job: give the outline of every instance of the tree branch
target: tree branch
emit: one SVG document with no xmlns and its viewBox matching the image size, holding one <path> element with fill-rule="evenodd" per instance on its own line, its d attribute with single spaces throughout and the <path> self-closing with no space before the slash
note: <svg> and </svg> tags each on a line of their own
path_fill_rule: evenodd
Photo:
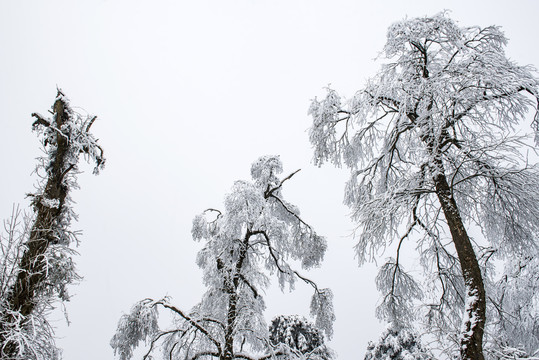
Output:
<svg viewBox="0 0 539 360">
<path fill-rule="evenodd" d="M 36 113 L 32 113 L 31 116 L 36 118 L 38 120 L 35 120 L 32 125 L 34 128 L 38 125 L 42 125 L 46 127 L 48 127 L 51 125 L 49 121 L 42 117 L 40 114 Z"/>
<path fill-rule="evenodd" d="M 264 198 L 266 199 L 271 196 L 273 195 L 273 193 L 281 188 L 282 188 L 283 183 L 291 178 L 302 169 L 298 169 L 280 181 L 279 185 L 270 190 L 271 189 L 267 189 L 264 193 Z"/>
<path fill-rule="evenodd" d="M 218 353 L 222 353 L 221 345 L 206 329 L 201 326 L 194 320 L 189 316 L 184 313 L 179 309 L 172 305 L 170 305 L 162 300 L 155 302 L 156 305 L 161 305 L 166 308 L 174 312 L 179 315 L 187 321 L 194 327 L 202 333 L 217 347 Z"/>
<path fill-rule="evenodd" d="M 156 342 L 159 341 L 160 338 L 166 335 L 178 332 L 186 332 L 183 330 L 169 330 L 171 331 L 166 331 L 161 333 L 154 338 L 150 343 L 150 347 L 146 354 L 143 356 L 143 360 L 147 360 L 150 355 L 150 354 L 153 350 L 153 348 Z"/>
</svg>

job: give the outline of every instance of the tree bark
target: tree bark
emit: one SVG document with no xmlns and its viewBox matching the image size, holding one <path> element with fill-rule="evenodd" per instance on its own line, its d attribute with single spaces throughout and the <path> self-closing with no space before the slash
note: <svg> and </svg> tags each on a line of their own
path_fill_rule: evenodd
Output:
<svg viewBox="0 0 539 360">
<path fill-rule="evenodd" d="M 452 236 L 453 242 L 455 246 L 461 267 L 466 287 L 466 302 L 460 343 L 461 356 L 462 360 L 484 360 L 482 346 L 482 342 L 486 317 L 486 308 L 485 291 L 481 272 L 478 261 L 460 215 L 457 205 L 453 196 L 445 175 L 442 170 L 434 177 L 434 181 L 436 188 L 436 193 L 439 200 Z"/>
<path fill-rule="evenodd" d="M 223 360 L 234 360 L 234 334 L 236 319 L 237 295 L 235 290 L 231 295 L 230 293 L 229 301 L 227 319 L 227 323 L 225 335 L 225 342 L 222 357 Z"/>
<path fill-rule="evenodd" d="M 45 256 L 48 246 L 58 241 L 55 232 L 61 219 L 68 190 L 68 186 L 62 182 L 67 172 L 65 161 L 66 154 L 68 150 L 69 142 L 64 136 L 57 134 L 56 139 L 56 153 L 49 169 L 47 169 L 48 177 L 43 193 L 34 198 L 33 204 L 36 217 L 26 244 L 26 249 L 20 261 L 18 273 L 7 301 L 7 307 L 13 312 L 17 312 L 25 318 L 32 314 L 38 301 L 39 294 L 45 291 L 46 286 L 47 266 Z M 56 129 L 60 129 L 67 119 L 65 103 L 61 99 L 57 99 L 53 107 Z M 17 344 L 10 342 L 6 343 L 6 339 L 2 336 L 0 340 L 1 354 L 9 359 L 16 358 L 19 351 Z M 6 314 L 2 322 L 10 324 L 19 321 L 11 315 Z M 57 201 L 58 207 L 51 207 L 41 201 L 44 199 Z"/>
<path fill-rule="evenodd" d="M 57 148 L 54 161 L 48 174 L 48 178 L 44 193 L 40 195 L 40 199 L 35 199 L 34 206 L 37 215 L 27 244 L 28 248 L 22 257 L 21 264 L 10 302 L 13 310 L 19 311 L 24 316 L 30 315 L 35 306 L 35 298 L 39 289 L 43 284 L 46 274 L 45 270 L 46 264 L 43 260 L 43 256 L 49 245 L 57 241 L 54 233 L 63 211 L 68 188 L 63 182 L 65 166 L 65 156 L 68 149 L 68 140 L 63 136 L 57 135 Z M 66 119 L 65 106 L 62 100 L 57 100 L 54 104 L 56 128 L 60 130 Z M 41 198 L 45 199 L 58 200 L 58 208 L 49 207 L 40 202 Z"/>
<path fill-rule="evenodd" d="M 232 360 L 235 358 L 234 351 L 234 337 L 236 329 L 237 312 L 238 292 L 240 281 L 241 273 L 244 261 L 247 255 L 249 240 L 253 233 L 248 229 L 242 242 L 242 247 L 232 275 L 228 277 L 226 286 L 229 294 L 229 299 L 227 317 L 227 321 L 225 333 L 225 342 L 222 356 L 220 360 Z"/>
</svg>

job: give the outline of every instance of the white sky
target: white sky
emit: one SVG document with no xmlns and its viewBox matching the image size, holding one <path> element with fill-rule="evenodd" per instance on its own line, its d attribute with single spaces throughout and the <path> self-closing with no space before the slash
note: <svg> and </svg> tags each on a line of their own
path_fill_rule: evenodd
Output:
<svg viewBox="0 0 539 360">
<path fill-rule="evenodd" d="M 346 172 L 329 166 L 319 169 L 311 166 L 312 151 L 307 139 L 309 100 L 324 93 L 323 87 L 330 83 L 342 94 L 351 96 L 379 67 L 373 60 L 384 45 L 387 26 L 406 17 L 432 15 L 446 8 L 461 25 L 501 25 L 510 41 L 506 53 L 518 63 L 539 65 L 538 1 L 348 1 L 342 0 L 132 1 L 0 1 L 0 93 L 2 141 L 0 145 L 0 218 L 8 218 L 13 203 L 29 206 L 25 194 L 33 190 L 35 157 L 40 154 L 38 141 L 30 130 L 32 112 L 46 113 L 54 99 L 57 84 L 75 105 L 99 117 L 92 129 L 105 150 L 108 165 L 99 177 L 92 176 L 89 166 L 79 178 L 81 190 L 72 193 L 80 220 L 73 228 L 83 230 L 77 263 L 84 282 L 70 290 L 75 295 L 67 307 L 72 324 L 68 328 L 58 315 L 57 328 L 65 359 L 113 359 L 109 343 L 121 314 L 140 298 L 170 295 L 177 306 L 187 310 L 198 301 L 203 290 L 201 275 L 194 262 L 199 246 L 190 239 L 191 218 L 208 207 L 220 207 L 234 180 L 249 178 L 250 163 L 262 154 L 280 154 L 287 173 L 303 168 L 285 187 L 285 196 L 300 207 L 304 218 L 328 238 L 329 248 L 324 267 L 307 275 L 334 290 L 337 319 L 332 347 L 342 359 L 362 358 L 367 342 L 377 338 L 383 326 L 373 317 L 378 294 L 374 288 L 375 265 L 358 268 L 353 253 L 352 225 L 347 218 L 348 210 L 341 204 Z M 267 320 L 279 313 L 307 314 L 310 290 L 300 285 L 297 292 L 281 295 L 275 289 L 267 293 Z"/>
</svg>

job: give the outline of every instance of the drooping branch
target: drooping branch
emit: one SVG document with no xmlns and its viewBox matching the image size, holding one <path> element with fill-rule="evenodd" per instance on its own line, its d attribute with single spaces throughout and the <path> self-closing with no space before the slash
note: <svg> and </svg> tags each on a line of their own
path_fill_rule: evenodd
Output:
<svg viewBox="0 0 539 360">
<path fill-rule="evenodd" d="M 393 294 L 394 292 L 396 275 L 398 267 L 399 267 L 400 254 L 401 246 L 403 242 L 411 233 L 414 227 L 417 223 L 416 220 L 409 225 L 407 230 L 405 233 L 399 240 L 396 252 L 395 267 L 394 271 L 393 272 L 392 283 L 391 292 L 389 293 Z"/>
<path fill-rule="evenodd" d="M 174 306 L 169 304 L 163 300 L 158 300 L 160 301 L 155 302 L 155 305 L 160 305 L 170 310 L 179 315 L 184 319 L 192 326 L 194 327 L 207 337 L 217 348 L 217 353 L 222 353 L 222 349 L 221 345 L 209 332 L 209 331 L 196 322 L 196 321 L 179 309 Z"/>
<path fill-rule="evenodd" d="M 290 269 L 290 271 L 283 269 L 279 261 L 279 259 L 272 245 L 271 246 L 270 238 L 265 231 L 256 231 L 252 234 L 259 234 L 263 236 L 266 241 L 265 245 L 267 246 L 270 255 L 272 259 L 274 264 L 279 272 L 283 274 L 289 275 L 293 274 L 301 280 L 310 285 L 314 289 L 317 294 L 319 291 L 317 284 L 313 281 L 303 276 L 295 270 Z"/>
<path fill-rule="evenodd" d="M 164 336 L 180 332 L 180 333 L 184 333 L 186 331 L 182 330 L 168 330 L 170 331 L 165 331 L 159 334 L 150 341 L 150 346 L 148 350 L 144 356 L 143 355 L 143 360 L 150 359 L 150 355 L 153 350 L 156 343 Z"/>
<path fill-rule="evenodd" d="M 286 211 L 295 218 L 302 224 L 308 228 L 311 229 L 310 225 L 309 225 L 304 221 L 301 218 L 297 213 L 289 209 L 289 208 L 284 202 L 284 201 L 277 196 L 271 194 L 267 197 L 275 199 L 284 209 Z"/>
<path fill-rule="evenodd" d="M 241 274 L 238 275 L 244 284 L 245 284 L 250 288 L 253 293 L 253 295 L 255 299 L 258 298 L 259 295 L 258 292 L 254 286 Z"/>
</svg>

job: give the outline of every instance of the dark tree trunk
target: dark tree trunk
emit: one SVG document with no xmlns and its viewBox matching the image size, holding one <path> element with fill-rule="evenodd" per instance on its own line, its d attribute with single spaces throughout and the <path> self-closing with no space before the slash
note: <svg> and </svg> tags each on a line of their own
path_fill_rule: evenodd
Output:
<svg viewBox="0 0 539 360">
<path fill-rule="evenodd" d="M 465 228 L 456 203 L 452 195 L 448 182 L 444 173 L 440 172 L 434 178 L 436 189 L 436 193 L 439 200 L 448 224 L 457 253 L 461 267 L 466 287 L 465 323 L 463 325 L 461 337 L 461 358 L 464 360 L 484 360 L 482 348 L 482 341 L 486 316 L 486 310 L 485 291 L 480 268 L 470 240 Z"/>
<path fill-rule="evenodd" d="M 68 188 L 62 181 L 65 176 L 65 158 L 68 148 L 68 140 L 63 136 L 57 136 L 57 148 L 54 161 L 49 171 L 47 183 L 43 195 L 34 201 L 34 208 L 36 212 L 36 218 L 32 228 L 27 246 L 28 247 L 21 260 L 20 271 L 14 286 L 10 301 L 11 308 L 25 316 L 29 315 L 35 307 L 35 298 L 43 284 L 46 274 L 45 270 L 46 264 L 43 260 L 43 256 L 49 245 L 56 242 L 55 229 L 61 219 Z M 60 129 L 65 122 L 68 115 L 65 112 L 65 105 L 63 101 L 57 100 L 54 106 L 56 128 Z M 45 206 L 40 202 L 40 198 L 58 200 L 59 206 L 55 208 Z"/>
<path fill-rule="evenodd" d="M 236 262 L 233 274 L 227 278 L 225 286 L 226 286 L 229 296 L 228 310 L 227 315 L 227 322 L 225 332 L 225 342 L 223 352 L 219 360 L 232 360 L 235 358 L 234 351 L 234 338 L 236 329 L 237 313 L 238 292 L 239 288 L 242 268 L 248 251 L 249 240 L 252 235 L 251 230 L 248 230 L 242 242 L 242 246 L 240 250 L 237 262 Z"/>
<path fill-rule="evenodd" d="M 228 309 L 226 329 L 225 336 L 225 342 L 224 346 L 222 360 L 230 360 L 234 359 L 234 333 L 236 320 L 237 310 L 236 311 L 237 303 L 237 295 L 235 291 L 230 295 Z"/>
<path fill-rule="evenodd" d="M 9 295 L 7 306 L 12 312 L 16 312 L 26 318 L 34 311 L 39 295 L 46 290 L 46 282 L 47 264 L 44 257 L 49 246 L 58 240 L 55 232 L 61 220 L 68 188 L 62 181 L 67 173 L 65 159 L 69 144 L 68 139 L 59 135 L 56 138 L 56 151 L 55 156 L 48 171 L 48 178 L 43 194 L 35 197 L 33 202 L 34 210 L 36 214 L 34 223 L 32 226 L 29 238 L 26 243 L 26 249 L 20 261 L 17 276 Z M 57 99 L 53 107 L 54 111 L 55 127 L 59 130 L 69 116 L 66 112 L 66 107 L 63 100 Z M 2 355 L 8 359 L 15 358 L 19 350 L 17 344 L 10 342 L 6 343 L 6 338 L 0 337 L 0 347 Z M 48 199 L 58 201 L 58 207 L 50 207 L 41 202 L 41 199 Z M 6 313 L 3 323 L 14 323 L 18 320 Z"/>
</svg>

